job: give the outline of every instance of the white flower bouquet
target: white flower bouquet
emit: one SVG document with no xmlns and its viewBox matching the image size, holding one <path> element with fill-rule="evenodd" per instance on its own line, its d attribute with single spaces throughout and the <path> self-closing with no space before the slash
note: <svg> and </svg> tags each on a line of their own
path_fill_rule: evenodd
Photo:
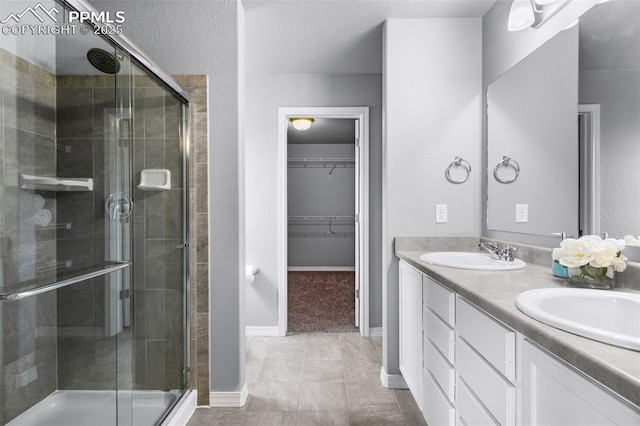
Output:
<svg viewBox="0 0 640 426">
<path fill-rule="evenodd" d="M 622 253 L 626 246 L 625 240 L 608 238 L 604 240 L 598 236 L 588 235 L 578 239 L 568 238 L 561 242 L 560 247 L 554 249 L 552 253 L 552 259 L 569 268 L 570 280 L 573 276 L 578 281 L 591 287 L 611 287 L 615 272 L 621 272 L 625 270 L 627 258 Z"/>
</svg>

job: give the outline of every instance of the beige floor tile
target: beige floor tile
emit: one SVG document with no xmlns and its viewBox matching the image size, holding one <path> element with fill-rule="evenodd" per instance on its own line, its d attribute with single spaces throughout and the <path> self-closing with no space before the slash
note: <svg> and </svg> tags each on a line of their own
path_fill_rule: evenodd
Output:
<svg viewBox="0 0 640 426">
<path fill-rule="evenodd" d="M 378 407 L 378 409 L 370 409 L 350 411 L 350 425 L 385 426 L 405 425 L 405 419 L 400 411 L 397 407 L 389 406 L 386 405 Z"/>
<path fill-rule="evenodd" d="M 298 411 L 327 411 L 331 412 L 340 411 L 348 411 L 347 399 L 344 384 L 332 383 L 303 383 L 300 389 L 300 396 L 298 406 Z"/>
<path fill-rule="evenodd" d="M 293 412 L 247 412 L 244 425 L 249 426 L 292 426 L 296 425 L 297 419 L 297 413 Z"/>
<path fill-rule="evenodd" d="M 230 426 L 243 425 L 245 421 L 245 411 L 218 411 L 213 409 L 203 408 L 197 408 L 187 424 L 187 426 L 202 426 L 216 424 L 222 424 Z"/>
<path fill-rule="evenodd" d="M 269 347 L 273 341 L 274 337 L 251 336 L 246 337 L 246 354 L 247 360 L 265 359 L 267 355 Z"/>
<path fill-rule="evenodd" d="M 246 411 L 297 411 L 298 407 L 298 400 L 300 389 L 300 383 L 292 383 L 258 382 L 249 389 L 249 397 L 246 406 Z"/>
<path fill-rule="evenodd" d="M 411 426 L 427 426 L 427 424 L 423 416 L 423 412 L 417 411 L 419 412 L 403 412 L 403 417 L 404 415 L 406 425 Z"/>
<path fill-rule="evenodd" d="M 305 359 L 314 360 L 342 360 L 341 351 L 341 347 L 338 340 L 332 341 L 318 341 L 309 339 L 309 341 L 306 348 Z"/>
<path fill-rule="evenodd" d="M 250 385 L 258 381 L 260 376 L 261 371 L 264 364 L 264 360 L 260 359 L 254 360 L 247 360 L 245 365 L 246 379 L 248 384 Z"/>
<path fill-rule="evenodd" d="M 300 426 L 349 426 L 349 412 L 298 412 L 297 425 Z"/>
<path fill-rule="evenodd" d="M 263 365 L 258 380 L 260 382 L 301 382 L 302 378 L 304 361 L 302 358 L 294 359 L 272 359 L 270 358 L 263 361 Z"/>
<path fill-rule="evenodd" d="M 342 362 L 339 360 L 331 360 L 327 361 L 323 360 L 310 360 L 308 359 L 304 361 L 303 378 L 303 382 L 308 383 L 330 382 L 335 383 L 343 383 L 345 379 Z"/>
<path fill-rule="evenodd" d="M 297 342 L 293 343 L 285 341 L 278 341 L 278 340 L 271 344 L 267 353 L 267 359 L 303 359 L 305 354 L 306 347 L 306 343 L 302 342 Z"/>
<path fill-rule="evenodd" d="M 416 402 L 411 393 L 408 389 L 394 389 L 393 391 L 396 397 L 399 406 L 402 412 L 405 413 L 421 412 Z"/>
<path fill-rule="evenodd" d="M 382 386 L 382 384 L 364 384 L 346 384 L 346 387 L 350 410 L 356 411 L 359 410 L 375 409 L 383 406 L 387 408 L 391 406 L 395 406 L 399 412 L 399 408 L 393 390 L 387 389 Z"/>
<path fill-rule="evenodd" d="M 363 360 L 351 358 L 345 358 L 343 362 L 345 374 L 345 381 L 348 383 L 363 383 L 380 384 L 380 375 L 381 363 L 378 361 Z"/>
</svg>

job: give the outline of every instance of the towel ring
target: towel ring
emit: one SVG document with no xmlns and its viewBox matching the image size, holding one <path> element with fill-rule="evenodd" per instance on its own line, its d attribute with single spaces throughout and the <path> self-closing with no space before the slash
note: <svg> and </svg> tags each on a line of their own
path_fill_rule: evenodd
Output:
<svg viewBox="0 0 640 426">
<path fill-rule="evenodd" d="M 512 158 L 508 156 L 503 156 L 503 158 L 495 167 L 493 173 L 494 177 L 498 182 L 506 184 L 514 182 L 518 178 L 520 170 L 520 167 L 518 162 Z M 510 179 L 503 179 L 498 176 L 498 171 L 500 167 L 511 167 L 515 172 L 515 176 Z"/>
<path fill-rule="evenodd" d="M 470 175 L 471 169 L 470 163 L 465 160 L 459 156 L 455 156 L 453 162 L 446 168 L 445 175 L 448 181 L 455 184 L 459 184 L 463 183 L 467 181 Z M 466 171 L 466 177 L 460 180 L 456 180 L 451 176 L 450 172 L 452 167 L 463 167 Z"/>
</svg>

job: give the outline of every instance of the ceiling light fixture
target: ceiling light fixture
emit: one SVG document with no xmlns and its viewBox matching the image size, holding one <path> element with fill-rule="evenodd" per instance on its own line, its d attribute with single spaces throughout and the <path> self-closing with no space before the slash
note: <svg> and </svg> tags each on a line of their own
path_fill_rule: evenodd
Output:
<svg viewBox="0 0 640 426">
<path fill-rule="evenodd" d="M 315 121 L 313 118 L 305 117 L 298 117 L 296 118 L 291 118 L 290 121 L 293 126 L 296 130 L 303 131 L 308 130 L 314 122 Z"/>
<path fill-rule="evenodd" d="M 511 6 L 508 21 L 508 31 L 518 31 L 523 30 L 531 26 L 535 22 L 534 10 L 533 6 L 529 0 L 514 0 Z"/>
<path fill-rule="evenodd" d="M 529 27 L 538 28 L 570 2 L 572 0 L 514 0 L 511 6 L 508 21 L 508 31 L 518 31 L 523 30 Z"/>
</svg>

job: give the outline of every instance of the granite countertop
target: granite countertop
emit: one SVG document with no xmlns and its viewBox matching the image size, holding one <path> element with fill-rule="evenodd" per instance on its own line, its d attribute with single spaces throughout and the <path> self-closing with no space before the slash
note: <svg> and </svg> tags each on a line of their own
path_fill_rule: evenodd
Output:
<svg viewBox="0 0 640 426">
<path fill-rule="evenodd" d="M 582 337 L 560 330 L 537 321 L 520 312 L 515 305 L 516 296 L 525 290 L 554 287 L 566 287 L 566 280 L 554 277 L 551 272 L 551 268 L 530 264 L 525 269 L 510 271 L 489 271 L 467 270 L 444 267 L 427 264 L 419 260 L 419 256 L 426 251 L 397 250 L 396 256 L 483 309 L 510 327 L 606 386 L 640 407 L 640 352 L 613 346 Z"/>
</svg>

